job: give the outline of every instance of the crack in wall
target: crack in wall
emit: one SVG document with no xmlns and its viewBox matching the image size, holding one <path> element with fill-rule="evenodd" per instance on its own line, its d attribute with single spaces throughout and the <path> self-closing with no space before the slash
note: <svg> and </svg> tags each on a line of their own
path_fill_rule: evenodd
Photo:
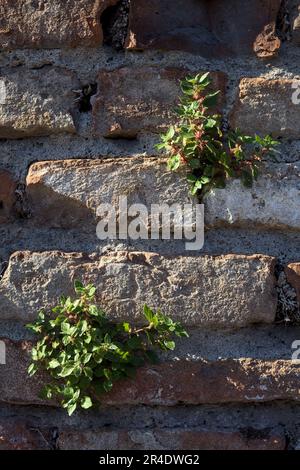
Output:
<svg viewBox="0 0 300 470">
<path fill-rule="evenodd" d="M 128 29 L 129 17 L 130 0 L 121 0 L 114 6 L 109 7 L 101 14 L 101 21 L 103 30 L 104 40 L 104 44 L 111 46 L 118 51 L 124 49 Z"/>
<path fill-rule="evenodd" d="M 277 309 L 276 316 L 276 322 L 288 324 L 288 323 L 299 324 L 300 322 L 300 308 L 299 304 L 297 300 L 297 294 L 295 289 L 288 283 L 286 275 L 284 270 L 284 266 L 278 261 L 275 268 L 275 275 L 277 282 L 276 288 L 278 299 Z"/>
<path fill-rule="evenodd" d="M 292 32 L 291 11 L 292 5 L 290 0 L 282 0 L 276 21 L 276 32 L 278 36 L 281 40 L 282 42 L 289 41 L 292 39 Z"/>
</svg>

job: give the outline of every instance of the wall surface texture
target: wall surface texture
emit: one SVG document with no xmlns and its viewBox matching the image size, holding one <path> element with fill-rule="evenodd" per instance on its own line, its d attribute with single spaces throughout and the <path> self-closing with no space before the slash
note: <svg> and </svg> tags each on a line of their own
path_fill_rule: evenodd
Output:
<svg viewBox="0 0 300 470">
<path fill-rule="evenodd" d="M 300 364 L 291 362 L 292 342 L 300 339 L 299 307 L 300 301 L 300 1 L 291 0 L 0 0 L 0 339 L 6 344 L 6 365 L 0 365 L 0 449 L 289 449 L 300 448 Z M 173 118 L 172 112 L 179 93 L 179 80 L 188 74 L 210 71 L 214 87 L 221 90 L 220 109 L 228 126 L 239 126 L 245 133 L 273 134 L 281 143 L 277 161 L 265 160 L 261 178 L 248 190 L 236 180 L 228 182 L 227 188 L 215 190 L 205 197 L 206 232 L 203 250 L 186 252 L 184 241 L 140 240 L 100 241 L 96 236 L 96 206 L 101 202 L 111 202 L 124 193 L 133 203 L 188 203 L 191 199 L 184 174 L 168 172 L 164 156 L 157 153 L 154 146 Z M 61 294 L 71 293 L 73 280 L 79 278 L 96 284 L 99 302 L 112 318 L 126 318 L 138 323 L 144 302 L 183 322 L 191 339 L 179 341 L 176 351 L 163 356 L 159 365 L 140 368 L 136 380 L 121 383 L 104 398 L 100 409 L 75 413 L 70 419 L 61 409 L 38 398 L 41 379 L 28 379 L 27 372 L 32 338 L 23 325 L 34 318 L 41 307 L 51 306 Z"/>
</svg>

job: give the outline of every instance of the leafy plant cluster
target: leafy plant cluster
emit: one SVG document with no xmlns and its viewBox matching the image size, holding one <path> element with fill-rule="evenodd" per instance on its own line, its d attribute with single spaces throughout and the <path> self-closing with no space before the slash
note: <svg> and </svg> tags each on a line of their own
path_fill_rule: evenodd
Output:
<svg viewBox="0 0 300 470">
<path fill-rule="evenodd" d="M 169 155 L 168 165 L 170 170 L 176 170 L 182 166 L 186 166 L 188 171 L 188 179 L 191 185 L 191 190 L 193 194 L 206 192 L 214 187 L 225 188 L 227 177 L 240 178 L 245 186 L 250 187 L 258 175 L 261 161 L 268 155 L 275 155 L 275 146 L 279 143 L 268 135 L 264 137 L 243 135 L 238 129 L 223 131 L 222 126 L 222 118 L 220 114 L 213 114 L 211 108 L 216 106 L 220 91 L 204 93 L 211 83 L 208 73 L 202 75 L 198 74 L 194 77 L 187 77 L 181 83 L 182 97 L 176 112 L 179 118 L 178 124 L 171 126 L 166 134 L 161 135 L 161 142 L 156 146 L 158 150 L 162 150 Z"/>
<path fill-rule="evenodd" d="M 180 324 L 165 316 L 159 311 L 153 312 L 148 306 L 144 305 L 144 316 L 147 324 L 139 328 L 133 328 L 128 322 L 114 323 L 108 319 L 103 310 L 95 304 L 95 298 L 96 288 L 92 285 L 85 286 L 76 280 L 75 285 L 76 298 L 62 297 L 58 305 L 46 314 L 43 310 L 38 314 L 38 318 L 34 323 L 27 325 L 30 330 L 39 335 L 39 339 L 32 351 L 32 363 L 29 367 L 28 372 L 30 376 L 34 375 L 39 369 L 47 371 L 53 379 L 51 383 L 46 385 L 42 391 L 41 397 L 49 399 L 57 396 L 70 415 L 80 406 L 84 409 L 90 408 L 99 395 L 110 391 L 116 381 L 128 377 L 134 377 L 137 367 L 144 365 L 147 361 L 157 362 L 156 348 L 164 351 L 173 350 L 175 346 L 174 337 L 188 337 L 187 333 Z"/>
</svg>

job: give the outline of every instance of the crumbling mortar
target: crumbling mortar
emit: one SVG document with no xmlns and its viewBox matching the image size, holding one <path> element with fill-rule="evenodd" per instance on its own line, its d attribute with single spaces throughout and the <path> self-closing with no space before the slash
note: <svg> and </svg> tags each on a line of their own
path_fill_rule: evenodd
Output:
<svg viewBox="0 0 300 470">
<path fill-rule="evenodd" d="M 275 268 L 275 275 L 277 282 L 276 288 L 278 299 L 276 318 L 276 323 L 283 323 L 287 324 L 291 323 L 298 324 L 300 323 L 300 308 L 299 304 L 297 300 L 297 295 L 295 290 L 289 283 L 285 274 L 284 267 L 279 261 Z"/>
</svg>

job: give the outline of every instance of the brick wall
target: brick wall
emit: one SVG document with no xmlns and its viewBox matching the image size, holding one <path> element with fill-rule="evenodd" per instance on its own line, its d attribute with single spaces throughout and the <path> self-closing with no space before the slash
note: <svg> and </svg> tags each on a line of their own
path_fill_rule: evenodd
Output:
<svg viewBox="0 0 300 470">
<path fill-rule="evenodd" d="M 300 366 L 291 362 L 292 342 L 300 339 L 299 315 L 300 293 L 300 105 L 292 103 L 293 83 L 300 79 L 300 2 L 295 0 L 209 0 L 59 0 L 21 1 L 0 0 L 0 337 L 6 343 L 7 365 L 0 365 L 0 449 L 293 449 L 300 445 Z M 95 209 L 98 202 L 110 202 L 123 193 L 134 203 L 187 202 L 191 200 L 184 174 L 167 172 L 165 159 L 153 149 L 159 133 L 167 128 L 179 91 L 179 80 L 187 74 L 210 70 L 214 86 L 222 91 L 218 106 L 230 126 L 238 126 L 245 132 L 270 133 L 282 142 L 276 162 L 265 161 L 263 174 L 251 189 L 244 189 L 236 179 L 205 197 L 206 232 L 204 250 L 187 253 L 183 241 L 99 241 L 96 237 Z M 99 302 L 112 317 L 139 322 L 141 306 L 146 302 L 183 322 L 190 333 L 190 340 L 179 341 L 177 351 L 162 357 L 161 364 L 140 369 L 136 380 L 121 384 L 105 397 L 101 409 L 68 417 L 52 403 L 45 403 L 36 394 L 44 377 L 29 379 L 26 372 L 32 338 L 23 325 L 34 318 L 39 308 L 53 304 L 61 293 L 71 293 L 74 277 L 97 284 Z"/>
</svg>

